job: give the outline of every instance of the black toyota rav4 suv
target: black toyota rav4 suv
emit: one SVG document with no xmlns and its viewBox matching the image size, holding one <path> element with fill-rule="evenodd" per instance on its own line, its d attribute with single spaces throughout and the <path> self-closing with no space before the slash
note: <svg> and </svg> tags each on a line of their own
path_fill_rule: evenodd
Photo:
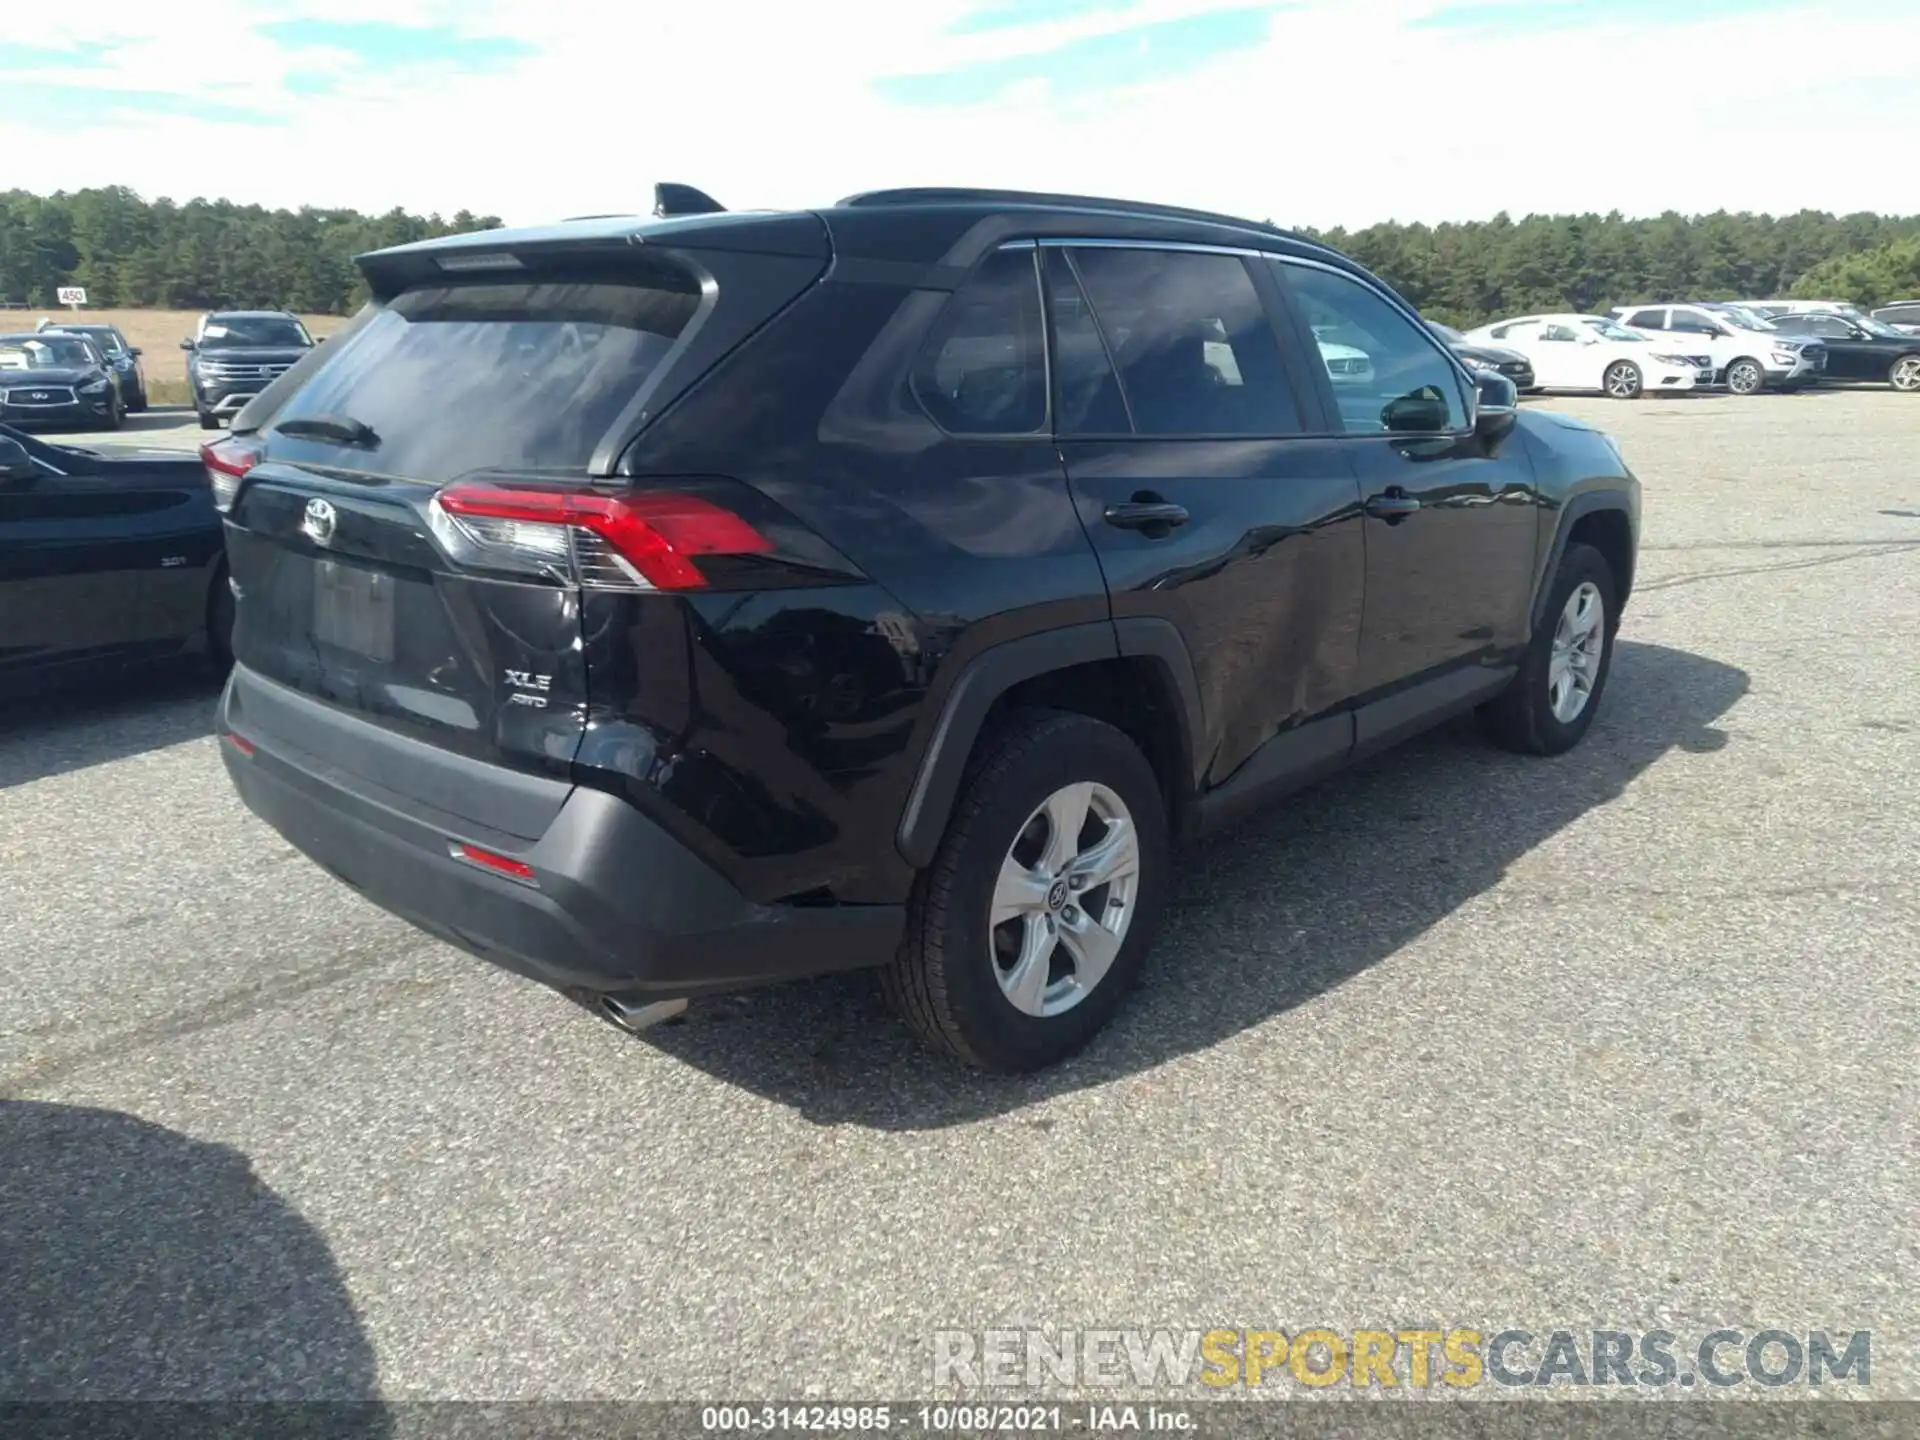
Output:
<svg viewBox="0 0 1920 1440">
<path fill-rule="evenodd" d="M 244 801 L 306 854 L 373 901 L 471 953 L 553 987 L 631 1030 L 710 992 L 869 966 L 920 1035 L 976 1065 L 1019 1072 L 1065 1056 L 1110 1019 L 1152 942 L 1176 844 L 1455 714 L 1477 708 L 1498 743 L 1547 756 L 1575 746 L 1595 716 L 1636 559 L 1640 488 L 1608 437 L 1565 416 L 1517 412 L 1510 380 L 1466 371 L 1396 294 L 1335 252 L 1244 219 L 1118 201 L 1028 193 L 925 190 L 867 193 L 815 211 L 668 214 L 451 237 L 362 256 L 373 299 L 344 334 L 268 387 L 203 454 L 226 519 L 238 659 L 219 711 L 223 756 Z M 1315 341 L 1326 325 L 1371 359 L 1372 383 L 1333 386 Z"/>
</svg>

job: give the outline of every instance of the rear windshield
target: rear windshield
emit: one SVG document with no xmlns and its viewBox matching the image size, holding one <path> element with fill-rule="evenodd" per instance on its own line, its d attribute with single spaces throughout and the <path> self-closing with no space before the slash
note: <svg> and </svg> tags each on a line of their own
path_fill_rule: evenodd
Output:
<svg viewBox="0 0 1920 1440">
<path fill-rule="evenodd" d="M 268 432 L 275 456 L 438 483 L 484 469 L 582 471 L 630 401 L 661 364 L 700 306 L 699 292 L 690 276 L 682 289 L 666 278 L 647 283 L 466 283 L 408 290 L 372 316 L 273 417 Z M 361 439 L 350 445 L 280 433 L 295 420 L 322 418 L 352 426 Z"/>
<path fill-rule="evenodd" d="M 252 347 L 302 348 L 312 344 L 311 337 L 300 323 L 289 318 L 222 316 L 206 322 L 199 338 L 199 347 L 205 349 Z"/>
</svg>

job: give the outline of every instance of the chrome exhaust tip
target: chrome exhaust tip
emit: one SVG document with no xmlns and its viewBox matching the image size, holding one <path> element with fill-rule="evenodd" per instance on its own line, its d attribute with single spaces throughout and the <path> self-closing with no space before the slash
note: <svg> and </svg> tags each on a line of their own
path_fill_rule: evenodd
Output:
<svg viewBox="0 0 1920 1440">
<path fill-rule="evenodd" d="M 599 998 L 598 1007 L 600 1014 L 613 1025 L 630 1034 L 638 1034 L 662 1022 L 683 1014 L 688 1009 L 688 1001 L 684 998 L 641 1003 L 623 1001 L 614 996 L 604 995 Z"/>
</svg>

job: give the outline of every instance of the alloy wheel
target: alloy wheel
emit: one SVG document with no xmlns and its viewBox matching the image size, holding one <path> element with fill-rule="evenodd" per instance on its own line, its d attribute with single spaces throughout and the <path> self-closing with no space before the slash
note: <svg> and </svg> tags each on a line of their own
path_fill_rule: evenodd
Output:
<svg viewBox="0 0 1920 1440">
<path fill-rule="evenodd" d="M 1574 588 L 1563 607 L 1554 632 L 1548 675 L 1548 701 L 1553 717 L 1562 724 L 1572 724 L 1586 708 L 1599 676 L 1606 643 L 1605 605 L 1599 588 L 1589 580 Z"/>
<path fill-rule="evenodd" d="M 1920 356 L 1908 356 L 1899 361 L 1894 367 L 1891 377 L 1891 383 L 1895 389 L 1906 391 L 1920 391 Z"/>
<path fill-rule="evenodd" d="M 1114 962 L 1131 924 L 1141 863 L 1136 824 L 1116 792 L 1098 783 L 1080 782 L 1057 789 L 1027 819 L 1002 863 L 992 896 L 988 944 L 996 978 L 1009 1003 L 1027 1015 L 1045 1019 L 1071 1009 L 1091 994 Z"/>
<path fill-rule="evenodd" d="M 1748 395 L 1756 392 L 1761 387 L 1762 376 L 1757 366 L 1744 362 L 1734 366 L 1728 377 L 1729 389 L 1735 394 Z"/>
<path fill-rule="evenodd" d="M 1622 362 L 1608 369 L 1604 378 L 1605 391 L 1614 398 L 1629 399 L 1634 397 L 1639 387 L 1639 378 L 1636 370 L 1630 363 Z"/>
</svg>

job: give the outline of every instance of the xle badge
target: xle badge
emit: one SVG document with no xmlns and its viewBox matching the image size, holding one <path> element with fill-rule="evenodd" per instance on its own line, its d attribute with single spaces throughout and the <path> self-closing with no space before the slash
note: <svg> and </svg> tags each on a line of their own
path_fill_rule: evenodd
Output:
<svg viewBox="0 0 1920 1440">
<path fill-rule="evenodd" d="M 535 674 L 521 670 L 507 669 L 504 673 L 506 684 L 513 690 L 508 699 L 510 704 L 540 708 L 545 708 L 548 702 L 547 693 L 550 689 L 551 676 Z"/>
</svg>

